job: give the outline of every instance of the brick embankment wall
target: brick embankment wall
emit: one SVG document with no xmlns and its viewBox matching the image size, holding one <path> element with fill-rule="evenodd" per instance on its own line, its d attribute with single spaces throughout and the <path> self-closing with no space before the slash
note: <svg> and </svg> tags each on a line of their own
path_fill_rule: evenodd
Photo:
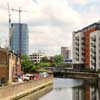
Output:
<svg viewBox="0 0 100 100">
<path fill-rule="evenodd" d="M 51 84 L 53 84 L 53 77 L 48 77 L 50 78 L 46 78 L 36 81 L 31 81 L 19 84 L 9 86 L 1 88 L 0 89 L 0 100 L 15 100 L 16 98 L 20 98 L 25 96 L 33 92 L 37 92 L 36 91 L 41 89 Z"/>
</svg>

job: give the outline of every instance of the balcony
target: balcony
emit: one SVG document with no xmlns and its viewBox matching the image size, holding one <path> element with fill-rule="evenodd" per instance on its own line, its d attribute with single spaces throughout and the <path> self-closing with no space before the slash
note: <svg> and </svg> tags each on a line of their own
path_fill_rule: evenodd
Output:
<svg viewBox="0 0 100 100">
<path fill-rule="evenodd" d="M 90 46 L 96 48 L 96 44 L 94 43 L 89 44 L 92 45 Z"/>
<path fill-rule="evenodd" d="M 76 42 L 75 45 L 78 46 L 79 46 L 79 42 Z"/>
<path fill-rule="evenodd" d="M 77 61 L 79 61 L 79 58 L 74 59 Z"/>
<path fill-rule="evenodd" d="M 91 64 L 95 66 L 96 66 L 96 62 L 92 62 L 91 60 Z"/>
<path fill-rule="evenodd" d="M 85 39 L 85 37 L 83 37 L 80 39 L 84 41 Z"/>
<path fill-rule="evenodd" d="M 77 51 L 79 51 L 79 48 L 77 47 L 74 49 Z"/>
<path fill-rule="evenodd" d="M 91 41 L 94 41 L 95 43 L 96 39 L 96 35 L 95 37 L 91 37 Z"/>
<path fill-rule="evenodd" d="M 91 53 L 96 54 L 96 49 L 91 48 Z"/>
<path fill-rule="evenodd" d="M 84 62 L 86 60 L 83 58 L 80 59 Z"/>
<path fill-rule="evenodd" d="M 85 53 L 82 52 L 82 56 L 85 56 Z"/>
<path fill-rule="evenodd" d="M 91 55 L 91 60 L 96 61 L 96 56 Z"/>
<path fill-rule="evenodd" d="M 79 53 L 77 53 L 76 54 L 79 58 Z"/>
<path fill-rule="evenodd" d="M 78 41 L 79 41 L 79 37 L 74 38 Z"/>
<path fill-rule="evenodd" d="M 86 51 L 85 50 L 85 48 L 81 48 L 82 52 Z"/>
<path fill-rule="evenodd" d="M 81 45 L 85 45 L 85 42 L 82 42 Z"/>
</svg>

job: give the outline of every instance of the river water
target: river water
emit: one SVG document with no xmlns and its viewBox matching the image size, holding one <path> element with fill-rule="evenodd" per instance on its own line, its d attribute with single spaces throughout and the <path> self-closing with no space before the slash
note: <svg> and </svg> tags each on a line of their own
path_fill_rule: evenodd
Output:
<svg viewBox="0 0 100 100">
<path fill-rule="evenodd" d="M 100 93 L 99 95 L 100 92 L 98 88 L 97 84 L 90 84 L 90 82 L 76 79 L 64 79 L 56 78 L 55 80 L 54 78 L 54 83 L 53 90 L 51 91 L 45 95 L 41 97 L 37 100 L 100 100 L 99 97 Z"/>
</svg>

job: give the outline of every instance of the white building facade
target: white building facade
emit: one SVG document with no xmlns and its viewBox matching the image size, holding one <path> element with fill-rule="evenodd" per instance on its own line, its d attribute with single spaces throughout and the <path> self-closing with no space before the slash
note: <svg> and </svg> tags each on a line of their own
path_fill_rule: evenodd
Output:
<svg viewBox="0 0 100 100">
<path fill-rule="evenodd" d="M 100 31 L 98 30 L 96 31 L 91 33 L 90 36 L 90 56 L 91 54 L 90 59 L 90 68 L 97 70 L 100 69 Z"/>
<path fill-rule="evenodd" d="M 80 31 L 76 31 L 78 32 L 74 32 L 73 35 L 73 51 L 72 49 L 73 53 L 73 63 L 78 64 L 83 64 L 84 62 L 84 34 Z"/>
<path fill-rule="evenodd" d="M 30 55 L 30 60 L 34 63 L 40 63 L 42 56 L 42 54 L 38 53 L 32 53 L 34 54 Z"/>
<path fill-rule="evenodd" d="M 72 42 L 73 46 L 73 51 L 72 49 L 73 53 L 73 64 L 80 65 L 84 65 L 85 69 L 86 68 L 92 69 L 96 71 L 100 69 L 100 22 L 96 23 L 94 23 L 80 30 L 73 32 L 73 44 Z"/>
</svg>

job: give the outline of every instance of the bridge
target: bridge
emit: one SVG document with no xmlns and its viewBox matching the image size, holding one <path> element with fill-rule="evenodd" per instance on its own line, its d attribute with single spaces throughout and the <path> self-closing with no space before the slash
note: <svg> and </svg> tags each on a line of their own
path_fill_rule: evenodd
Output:
<svg viewBox="0 0 100 100">
<path fill-rule="evenodd" d="M 93 73 L 92 71 L 92 73 L 88 72 L 84 72 L 74 71 L 74 69 L 72 68 L 60 68 L 52 67 L 54 68 L 50 67 L 47 69 L 50 70 L 53 72 L 54 77 L 59 78 L 70 78 L 83 79 L 93 79 L 98 78 L 98 74 L 97 73 Z"/>
</svg>

